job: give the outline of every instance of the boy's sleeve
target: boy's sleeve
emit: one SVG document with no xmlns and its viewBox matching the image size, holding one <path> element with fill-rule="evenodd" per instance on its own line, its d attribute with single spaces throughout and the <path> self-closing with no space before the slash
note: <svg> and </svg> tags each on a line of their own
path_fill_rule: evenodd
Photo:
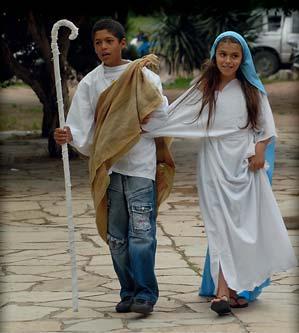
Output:
<svg viewBox="0 0 299 333">
<path fill-rule="evenodd" d="M 161 81 L 159 76 L 153 72 L 146 68 L 145 69 L 144 67 L 143 72 L 148 80 L 156 87 L 157 87 L 162 97 L 163 101 L 161 105 L 153 112 L 151 113 L 150 118 L 147 124 L 141 125 L 142 129 L 148 132 L 152 131 L 162 126 L 166 121 L 168 117 L 168 105 L 169 105 L 167 97 L 163 95 L 163 91 Z"/>
<path fill-rule="evenodd" d="M 66 126 L 70 127 L 73 138 L 73 140 L 70 144 L 82 154 L 88 156 L 90 155 L 90 147 L 92 143 L 94 130 L 94 115 L 88 92 L 88 86 L 85 82 L 81 81 L 78 86 L 76 91 L 73 97 L 72 101 L 67 117 L 66 122 Z"/>
</svg>

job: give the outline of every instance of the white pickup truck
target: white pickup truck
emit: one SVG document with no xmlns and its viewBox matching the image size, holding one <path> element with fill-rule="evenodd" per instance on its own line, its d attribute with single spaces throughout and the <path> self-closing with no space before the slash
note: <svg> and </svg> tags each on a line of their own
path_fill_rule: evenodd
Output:
<svg viewBox="0 0 299 333">
<path fill-rule="evenodd" d="M 262 76 L 266 77 L 291 64 L 292 46 L 288 43 L 299 43 L 299 11 L 294 11 L 288 14 L 287 14 L 280 10 L 270 9 L 272 10 L 264 10 L 260 18 L 261 22 L 256 23 L 259 28 L 257 39 L 251 44 L 255 65 L 258 73 Z"/>
</svg>

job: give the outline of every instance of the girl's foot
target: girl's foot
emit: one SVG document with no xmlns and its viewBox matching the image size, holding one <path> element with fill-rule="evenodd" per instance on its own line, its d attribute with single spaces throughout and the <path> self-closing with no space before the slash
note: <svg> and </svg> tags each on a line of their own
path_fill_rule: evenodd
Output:
<svg viewBox="0 0 299 333">
<path fill-rule="evenodd" d="M 248 302 L 245 297 L 240 296 L 234 297 L 235 296 L 230 296 L 230 307 L 233 308 L 244 308 L 249 306 Z"/>
<path fill-rule="evenodd" d="M 229 300 L 227 296 L 225 295 L 221 296 L 218 296 L 211 301 L 211 310 L 215 311 L 219 316 L 222 316 L 230 313 L 231 312 Z"/>
<path fill-rule="evenodd" d="M 243 308 L 248 307 L 248 302 L 245 297 L 239 296 L 238 296 L 236 292 L 234 290 L 230 290 L 230 307 L 233 308 Z"/>
</svg>

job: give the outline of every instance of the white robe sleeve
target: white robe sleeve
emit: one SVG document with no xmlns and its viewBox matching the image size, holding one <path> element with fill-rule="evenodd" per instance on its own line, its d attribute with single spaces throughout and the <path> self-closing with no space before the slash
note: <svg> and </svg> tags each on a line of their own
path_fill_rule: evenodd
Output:
<svg viewBox="0 0 299 333">
<path fill-rule="evenodd" d="M 198 131 L 197 126 L 194 121 L 199 110 L 198 103 L 188 104 L 188 100 L 189 101 L 192 100 L 196 92 L 192 92 L 190 96 L 188 96 L 187 101 L 183 99 L 190 93 L 191 88 L 184 93 L 175 100 L 168 108 L 167 119 L 157 119 L 156 123 L 156 127 L 154 129 L 150 129 L 150 133 L 143 134 L 147 137 L 159 137 L 163 136 L 168 137 L 188 137 L 192 136 L 192 132 L 197 137 Z M 146 130 L 145 126 L 142 127 Z"/>
<path fill-rule="evenodd" d="M 73 97 L 72 101 L 67 117 L 66 122 L 66 126 L 70 127 L 73 138 L 73 140 L 70 144 L 81 153 L 87 156 L 91 155 L 90 154 L 90 147 L 92 143 L 94 131 L 94 111 L 91 102 L 87 82 L 81 81 L 78 86 L 76 91 Z"/>
<path fill-rule="evenodd" d="M 161 105 L 153 112 L 151 114 L 148 123 L 141 126 L 143 130 L 148 131 L 146 132 L 152 131 L 160 127 L 161 127 L 161 125 L 165 123 L 168 117 L 168 107 L 169 105 L 167 97 L 163 95 L 163 91 L 161 81 L 159 76 L 153 72 L 146 68 L 143 68 L 143 74 L 144 72 L 146 78 L 156 87 L 157 87 L 162 97 L 163 101 Z"/>
<path fill-rule="evenodd" d="M 159 127 L 149 133 L 143 134 L 147 137 L 177 137 L 188 138 L 213 137 L 217 137 L 237 132 L 241 129 L 236 124 L 230 121 L 226 114 L 222 113 L 218 113 L 216 120 L 211 119 L 212 123 L 211 127 L 207 130 L 208 111 L 205 108 L 199 118 L 198 116 L 201 106 L 201 94 L 198 89 L 191 87 L 171 104 L 168 111 L 168 117 L 166 121 L 160 123 Z"/>
<path fill-rule="evenodd" d="M 263 94 L 261 94 L 261 99 L 260 114 L 258 118 L 258 125 L 259 129 L 255 133 L 255 143 L 274 137 L 277 137 L 277 134 L 276 130 L 273 116 L 272 112 L 267 96 Z"/>
</svg>

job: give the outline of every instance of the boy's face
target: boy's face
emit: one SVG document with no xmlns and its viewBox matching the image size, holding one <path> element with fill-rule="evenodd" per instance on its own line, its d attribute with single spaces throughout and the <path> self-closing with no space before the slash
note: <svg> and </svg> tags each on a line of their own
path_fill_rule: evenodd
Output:
<svg viewBox="0 0 299 333">
<path fill-rule="evenodd" d="M 121 58 L 122 50 L 126 45 L 126 41 L 124 37 L 121 41 L 111 33 L 105 29 L 106 30 L 99 30 L 95 32 L 94 39 L 94 48 L 97 55 L 102 62 L 107 66 L 111 67 L 121 65 Z"/>
</svg>

